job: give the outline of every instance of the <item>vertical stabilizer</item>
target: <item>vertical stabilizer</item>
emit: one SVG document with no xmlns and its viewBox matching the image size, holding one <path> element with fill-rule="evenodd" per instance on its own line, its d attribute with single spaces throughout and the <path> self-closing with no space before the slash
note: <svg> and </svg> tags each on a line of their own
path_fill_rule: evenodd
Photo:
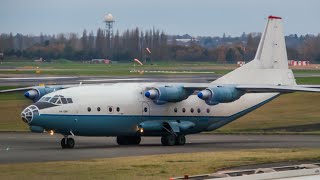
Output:
<svg viewBox="0 0 320 180">
<path fill-rule="evenodd" d="M 224 84 L 258 84 L 281 85 L 294 85 L 296 84 L 294 76 L 292 70 L 288 69 L 288 64 L 286 48 L 285 40 L 283 32 L 282 18 L 274 16 L 269 16 L 267 24 L 263 33 L 255 56 L 255 59 L 246 64 L 223 76 L 211 83 Z"/>
<path fill-rule="evenodd" d="M 257 60 L 261 61 L 262 67 L 265 68 L 284 69 L 288 69 L 287 55 L 284 34 L 283 36 L 283 31 L 282 18 L 274 16 L 269 16 L 268 18 L 268 22 L 266 26 L 265 30 L 262 35 L 258 48 L 255 58 Z"/>
</svg>

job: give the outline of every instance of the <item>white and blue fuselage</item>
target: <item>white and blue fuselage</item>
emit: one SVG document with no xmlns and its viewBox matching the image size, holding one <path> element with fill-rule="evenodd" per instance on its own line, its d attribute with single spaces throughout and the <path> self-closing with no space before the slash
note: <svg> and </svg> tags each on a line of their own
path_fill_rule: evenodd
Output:
<svg viewBox="0 0 320 180">
<path fill-rule="evenodd" d="M 181 126 L 185 125 L 185 128 L 180 128 L 180 132 L 184 134 L 190 134 L 214 130 L 246 114 L 268 102 L 277 96 L 279 93 L 258 93 L 260 94 L 249 93 L 244 95 L 239 99 L 230 103 L 221 103 L 213 106 L 207 104 L 195 95 L 191 95 L 186 99 L 180 102 L 172 103 L 166 103 L 162 105 L 155 104 L 151 99 L 145 97 L 145 92 L 151 84 L 147 83 L 125 83 L 121 84 L 86 86 L 75 87 L 57 91 L 44 96 L 32 106 L 36 106 L 38 113 L 33 113 L 33 116 L 29 123 L 30 126 L 42 127 L 47 130 L 53 130 L 65 134 L 71 132 L 76 135 L 83 136 L 132 136 L 138 134 L 142 123 L 147 122 L 157 122 L 161 123 L 166 122 L 173 122 L 177 123 Z M 148 134 L 148 128 L 142 135 L 161 135 L 163 131 L 153 131 Z M 71 99 L 73 103 L 63 103 L 61 98 Z M 56 98 L 54 103 L 51 99 Z"/>
</svg>

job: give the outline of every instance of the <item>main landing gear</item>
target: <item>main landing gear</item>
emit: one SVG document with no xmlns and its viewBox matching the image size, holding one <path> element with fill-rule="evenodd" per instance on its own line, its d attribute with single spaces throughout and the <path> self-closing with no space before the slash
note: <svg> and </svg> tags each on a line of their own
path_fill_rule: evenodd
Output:
<svg viewBox="0 0 320 180">
<path fill-rule="evenodd" d="M 141 140 L 141 136 L 117 136 L 117 143 L 120 145 L 136 145 L 140 144 Z"/>
<path fill-rule="evenodd" d="M 61 147 L 64 149 L 70 149 L 74 148 L 75 144 L 75 142 L 73 138 L 68 138 L 68 136 L 64 136 L 66 137 L 62 138 L 61 143 Z"/>
<path fill-rule="evenodd" d="M 176 135 L 174 134 L 167 134 L 169 135 L 165 135 L 161 137 L 161 141 L 162 145 L 167 146 L 179 145 L 183 145 L 187 142 L 186 141 L 185 135 L 181 134 Z"/>
</svg>

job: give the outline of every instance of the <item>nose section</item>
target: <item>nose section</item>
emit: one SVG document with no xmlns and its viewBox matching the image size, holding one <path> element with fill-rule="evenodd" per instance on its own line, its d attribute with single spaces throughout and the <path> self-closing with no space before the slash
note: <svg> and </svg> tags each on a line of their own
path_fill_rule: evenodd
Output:
<svg viewBox="0 0 320 180">
<path fill-rule="evenodd" d="M 34 105 L 31 105 L 29 106 L 22 111 L 21 116 L 22 119 L 25 123 L 30 124 L 33 120 L 35 117 L 39 115 L 39 111 L 38 107 Z"/>
</svg>

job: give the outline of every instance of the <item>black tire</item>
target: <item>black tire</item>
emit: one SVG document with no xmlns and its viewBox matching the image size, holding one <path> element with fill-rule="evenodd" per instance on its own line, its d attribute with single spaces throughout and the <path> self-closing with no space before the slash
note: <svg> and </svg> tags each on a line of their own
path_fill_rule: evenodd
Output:
<svg viewBox="0 0 320 180">
<path fill-rule="evenodd" d="M 134 136 L 133 138 L 132 136 L 131 143 L 131 144 L 135 145 L 139 145 L 141 141 L 141 136 Z"/>
<path fill-rule="evenodd" d="M 162 136 L 161 139 L 161 143 L 163 146 L 167 146 L 166 141 L 166 136 Z"/>
<path fill-rule="evenodd" d="M 186 143 L 186 139 L 184 135 L 179 135 L 176 137 L 176 141 L 175 144 L 178 145 L 184 145 Z"/>
<path fill-rule="evenodd" d="M 68 147 L 67 146 L 65 142 L 65 138 L 62 138 L 61 142 L 61 146 L 63 150 L 64 149 Z"/>
<path fill-rule="evenodd" d="M 174 135 L 166 135 L 168 136 L 163 136 L 161 140 L 162 144 L 166 146 L 171 146 L 175 145 L 176 140 Z"/>
<path fill-rule="evenodd" d="M 75 144 L 75 142 L 73 138 L 68 138 L 67 141 L 67 147 L 71 149 L 74 148 Z"/>
</svg>

